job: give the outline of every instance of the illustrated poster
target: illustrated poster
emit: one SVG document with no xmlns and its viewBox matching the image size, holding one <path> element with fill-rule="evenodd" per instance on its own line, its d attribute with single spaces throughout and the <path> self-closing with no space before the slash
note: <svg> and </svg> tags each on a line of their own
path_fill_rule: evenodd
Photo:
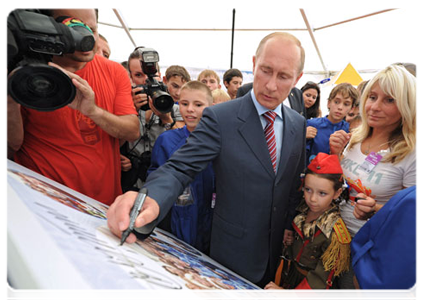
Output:
<svg viewBox="0 0 423 300">
<path fill-rule="evenodd" d="M 175 290 L 188 289 L 257 289 L 259 288 L 214 261 L 194 248 L 166 232 L 156 228 L 152 235 L 146 240 L 120 246 L 120 240 L 110 232 L 107 226 L 106 214 L 108 207 L 103 204 L 85 196 L 8 160 L 8 185 L 16 194 L 18 199 L 12 199 L 8 196 L 8 201 L 22 201 L 27 208 L 35 215 L 37 220 L 75 268 L 79 271 L 85 282 L 94 289 L 171 289 Z M 11 285 L 16 288 L 21 288 L 19 279 L 15 279 Z M 13 267 L 8 265 L 8 277 L 13 279 Z M 14 235 L 13 229 L 8 228 L 8 235 Z M 32 247 L 42 247 L 42 245 L 32 245 Z M 51 286 L 47 288 L 53 289 L 58 287 Z M 56 268 L 60 268 L 59 262 Z"/>
</svg>

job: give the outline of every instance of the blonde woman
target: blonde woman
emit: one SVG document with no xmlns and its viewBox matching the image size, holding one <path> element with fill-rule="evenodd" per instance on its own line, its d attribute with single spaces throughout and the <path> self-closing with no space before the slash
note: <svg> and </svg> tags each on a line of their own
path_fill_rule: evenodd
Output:
<svg viewBox="0 0 423 300">
<path fill-rule="evenodd" d="M 360 108 L 362 123 L 351 135 L 339 130 L 330 136 L 331 153 L 340 155 L 343 151 L 341 163 L 345 177 L 350 188 L 350 199 L 340 204 L 341 216 L 353 238 L 366 221 L 381 209 L 385 203 L 399 191 L 416 184 L 416 155 L 415 151 L 416 137 L 416 78 L 403 67 L 391 65 L 378 73 L 367 85 L 362 94 Z M 353 279 L 354 272 L 351 267 L 349 272 L 340 278 L 340 288 L 354 288 Z"/>
</svg>

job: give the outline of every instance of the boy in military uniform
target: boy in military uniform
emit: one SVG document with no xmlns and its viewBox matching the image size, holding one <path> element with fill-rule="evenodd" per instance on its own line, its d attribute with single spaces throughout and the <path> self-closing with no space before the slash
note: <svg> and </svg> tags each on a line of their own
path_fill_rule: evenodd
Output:
<svg viewBox="0 0 423 300">
<path fill-rule="evenodd" d="M 340 215 L 339 208 L 334 202 L 341 194 L 343 190 L 343 184 L 342 169 L 337 156 L 320 153 L 312 160 L 306 171 L 304 181 L 304 199 L 298 208 L 299 213 L 293 221 L 294 232 L 290 231 L 286 232 L 283 243 L 292 254 L 291 261 L 281 260 L 280 269 L 289 262 L 289 269 L 286 277 L 281 284 L 277 271 L 276 283 L 270 282 L 264 289 L 322 289 L 335 288 L 334 281 L 341 273 L 348 270 L 350 259 L 350 247 L 351 237 Z"/>
</svg>

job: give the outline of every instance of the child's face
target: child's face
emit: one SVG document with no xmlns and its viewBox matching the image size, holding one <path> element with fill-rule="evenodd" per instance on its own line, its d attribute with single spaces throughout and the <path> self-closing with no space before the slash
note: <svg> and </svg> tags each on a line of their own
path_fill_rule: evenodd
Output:
<svg viewBox="0 0 423 300">
<path fill-rule="evenodd" d="M 205 77 L 202 77 L 199 81 L 207 85 L 211 91 L 212 91 L 221 87 L 218 83 L 217 79 L 213 77 L 209 76 Z"/>
<path fill-rule="evenodd" d="M 179 103 L 180 112 L 184 120 L 188 130 L 193 131 L 201 119 L 204 108 L 209 107 L 209 102 L 208 102 L 206 93 L 204 91 L 184 89 L 181 93 Z"/>
<path fill-rule="evenodd" d="M 238 89 L 242 84 L 243 80 L 241 77 L 235 76 L 234 76 L 229 83 L 226 82 L 224 83 L 228 93 L 231 97 L 232 99 L 236 98 L 237 91 Z"/>
<path fill-rule="evenodd" d="M 328 179 L 320 177 L 314 174 L 307 174 L 305 178 L 304 187 L 304 196 L 306 203 L 310 210 L 312 212 L 317 215 L 320 215 L 326 211 L 330 207 L 332 200 L 337 199 L 340 195 L 342 191 L 341 188 L 335 191 L 333 182 Z"/>
<path fill-rule="evenodd" d="M 173 76 L 165 82 L 168 88 L 168 91 L 171 96 L 175 102 L 178 102 L 180 99 L 180 90 L 182 86 L 185 82 L 182 78 L 181 76 Z"/>
<path fill-rule="evenodd" d="M 348 113 L 345 119 L 348 123 L 349 123 L 355 119 L 359 114 L 359 108 L 360 107 L 356 106 L 352 108 Z"/>
<path fill-rule="evenodd" d="M 353 102 L 351 98 L 344 98 L 341 93 L 338 93 L 333 99 L 328 101 L 329 117 L 328 115 L 329 120 L 333 123 L 337 123 L 343 120 L 347 113 L 351 110 Z"/>
</svg>

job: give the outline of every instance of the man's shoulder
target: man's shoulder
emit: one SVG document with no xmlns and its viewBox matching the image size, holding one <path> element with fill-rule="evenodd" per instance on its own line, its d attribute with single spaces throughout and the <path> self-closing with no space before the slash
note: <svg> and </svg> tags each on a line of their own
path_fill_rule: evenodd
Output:
<svg viewBox="0 0 423 300">
<path fill-rule="evenodd" d="M 119 63 L 112 60 L 106 58 L 100 55 L 96 54 L 93 59 L 89 62 L 86 64 L 90 64 L 92 67 L 96 67 L 100 68 L 104 70 L 111 70 L 109 71 L 114 72 L 117 70 L 124 71 L 124 70 L 123 66 Z"/>
</svg>

